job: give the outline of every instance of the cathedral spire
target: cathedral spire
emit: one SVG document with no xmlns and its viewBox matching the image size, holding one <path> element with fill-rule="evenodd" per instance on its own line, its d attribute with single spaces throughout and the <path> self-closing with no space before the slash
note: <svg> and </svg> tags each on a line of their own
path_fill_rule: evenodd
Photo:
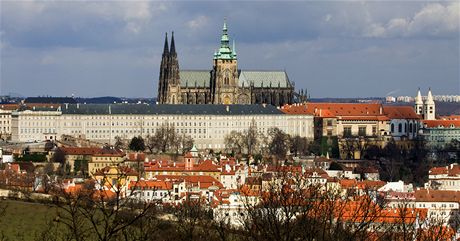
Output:
<svg viewBox="0 0 460 241">
<path fill-rule="evenodd" d="M 168 42 L 167 33 L 165 33 L 165 40 L 164 45 L 163 56 L 165 55 L 169 55 L 169 49 Z"/>
<path fill-rule="evenodd" d="M 228 34 L 228 30 L 226 22 L 226 19 L 224 19 L 223 30 L 222 28 L 221 44 L 219 49 L 217 53 L 217 55 L 215 55 L 215 59 L 224 59 L 229 60 L 236 59 L 236 52 L 234 56 L 234 53 L 230 47 L 230 42 Z"/>
<path fill-rule="evenodd" d="M 170 52 L 173 56 L 174 55 L 176 54 L 175 45 L 174 36 L 174 32 L 172 32 L 171 43 L 171 47 Z"/>
</svg>

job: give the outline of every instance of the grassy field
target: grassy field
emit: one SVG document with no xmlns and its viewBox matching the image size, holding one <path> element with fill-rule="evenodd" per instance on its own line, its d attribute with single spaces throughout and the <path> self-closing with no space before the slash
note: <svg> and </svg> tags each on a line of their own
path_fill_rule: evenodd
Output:
<svg viewBox="0 0 460 241">
<path fill-rule="evenodd" d="M 36 240 L 36 236 L 46 228 L 46 224 L 56 216 L 56 208 L 49 205 L 10 200 L 0 201 L 0 205 L 7 205 L 6 211 L 4 215 L 0 217 L 0 229 L 9 241 L 14 241 L 18 240 L 31 241 Z"/>
</svg>

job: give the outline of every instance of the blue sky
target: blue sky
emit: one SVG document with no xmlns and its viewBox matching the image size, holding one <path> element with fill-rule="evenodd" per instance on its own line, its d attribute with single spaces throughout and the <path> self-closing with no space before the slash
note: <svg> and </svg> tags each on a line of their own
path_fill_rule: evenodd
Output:
<svg viewBox="0 0 460 241">
<path fill-rule="evenodd" d="M 218 48 L 223 19 L 227 18 L 230 37 L 236 41 L 239 69 L 285 69 L 297 88 L 307 88 L 312 97 L 358 97 L 396 95 L 414 95 L 418 87 L 426 91 L 430 86 L 435 94 L 460 94 L 460 78 L 459 21 L 460 5 L 458 1 L 230 1 L 2 1 L 0 3 L 0 94 L 17 93 L 27 96 L 49 95 L 58 96 L 69 96 L 73 94 L 85 97 L 100 96 L 155 97 L 165 32 L 174 31 L 180 67 L 184 69 L 210 69 L 212 65 L 212 53 Z"/>
</svg>

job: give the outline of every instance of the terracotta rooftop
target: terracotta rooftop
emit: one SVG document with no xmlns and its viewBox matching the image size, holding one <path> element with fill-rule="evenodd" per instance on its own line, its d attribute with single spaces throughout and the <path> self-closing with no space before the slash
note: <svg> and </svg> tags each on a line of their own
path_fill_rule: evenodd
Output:
<svg viewBox="0 0 460 241">
<path fill-rule="evenodd" d="M 383 113 L 382 105 L 378 103 L 328 103 L 324 102 L 318 103 L 310 102 L 310 103 L 299 105 L 298 104 L 292 105 L 285 105 L 280 110 L 287 114 L 310 114 L 318 117 L 331 118 L 336 117 L 340 117 L 343 119 L 368 119 L 385 120 L 389 119 Z"/>
<path fill-rule="evenodd" d="M 172 188 L 172 183 L 170 182 L 154 180 L 142 180 L 138 181 L 131 181 L 130 186 L 130 188 L 135 188 L 133 187 L 144 189 L 150 189 L 167 190 L 171 190 Z"/>
<path fill-rule="evenodd" d="M 460 128 L 460 120 L 424 120 L 423 123 L 423 125 L 427 128 Z"/>
<path fill-rule="evenodd" d="M 415 195 L 416 201 L 423 202 L 460 202 L 460 192 L 458 191 L 438 190 L 433 190 L 421 189 L 415 191 Z"/>
<path fill-rule="evenodd" d="M 455 176 L 459 176 L 460 174 L 460 165 L 456 164 L 450 164 L 452 165 L 441 167 L 434 167 L 429 170 L 429 175 L 440 175 Z"/>
<path fill-rule="evenodd" d="M 383 111 L 385 115 L 391 119 L 421 119 L 421 117 L 415 113 L 414 108 L 410 106 L 394 106 L 386 105 L 384 106 L 383 107 Z"/>
</svg>

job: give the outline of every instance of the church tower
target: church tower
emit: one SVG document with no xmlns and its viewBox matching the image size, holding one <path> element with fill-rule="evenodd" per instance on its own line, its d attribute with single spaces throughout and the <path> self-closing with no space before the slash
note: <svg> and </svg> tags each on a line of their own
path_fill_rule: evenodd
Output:
<svg viewBox="0 0 460 241">
<path fill-rule="evenodd" d="M 427 120 L 435 120 L 435 103 L 431 92 L 431 88 L 430 88 L 426 99 L 424 103 L 424 119 Z"/>
<path fill-rule="evenodd" d="M 179 69 L 179 65 L 176 51 L 175 46 L 174 36 L 174 32 L 172 32 L 171 43 L 169 57 L 168 69 L 169 79 L 168 88 L 167 103 L 172 104 L 176 104 L 180 103 L 179 99 L 180 95 L 180 84 Z"/>
<path fill-rule="evenodd" d="M 419 87 L 417 94 L 417 96 L 415 98 L 415 103 L 414 108 L 417 115 L 423 115 L 423 102 L 420 90 L 420 88 Z"/>
<path fill-rule="evenodd" d="M 180 103 L 180 88 L 179 65 L 175 45 L 174 36 L 174 32 L 172 32 L 171 42 L 171 46 L 169 48 L 168 43 L 167 33 L 166 33 L 163 52 L 160 67 L 160 72 L 158 88 L 157 102 L 161 104 L 175 104 Z"/>
<path fill-rule="evenodd" d="M 211 85 L 211 90 L 212 102 L 215 104 L 235 104 L 238 94 L 238 71 L 236 54 L 234 44 L 233 45 L 233 49 L 230 47 L 229 40 L 227 25 L 224 19 L 223 32 L 221 38 L 221 45 L 218 51 L 214 53 L 213 66 L 212 77 L 210 87 Z"/>
<path fill-rule="evenodd" d="M 158 87 L 157 102 L 163 105 L 166 101 L 167 95 L 167 88 L 168 82 L 167 84 L 168 76 L 168 70 L 169 54 L 169 50 L 167 34 L 166 32 L 165 37 L 164 48 L 162 56 L 162 58 L 160 66 L 160 71 Z"/>
</svg>

